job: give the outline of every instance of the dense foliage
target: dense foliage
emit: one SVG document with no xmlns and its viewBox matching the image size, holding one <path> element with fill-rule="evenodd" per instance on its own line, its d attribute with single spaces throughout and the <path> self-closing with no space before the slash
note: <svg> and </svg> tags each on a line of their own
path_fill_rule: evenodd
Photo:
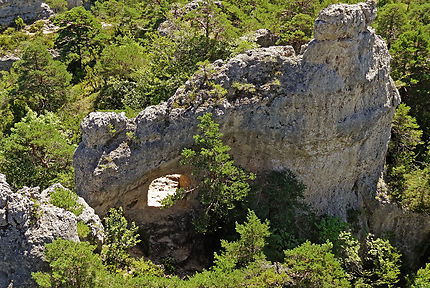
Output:
<svg viewBox="0 0 430 288">
<path fill-rule="evenodd" d="M 79 122 L 91 111 L 100 110 L 126 111 L 128 115 L 134 115 L 143 108 L 166 100 L 200 68 L 218 59 L 228 59 L 248 49 L 259 46 L 252 40 L 253 31 L 262 28 L 269 29 L 278 36 L 278 45 L 292 45 L 296 51 L 312 38 L 313 21 L 321 9 L 337 1 L 253 0 L 198 1 L 191 5 L 185 0 L 105 0 L 91 1 L 91 9 L 80 7 L 68 10 L 65 0 L 48 0 L 48 4 L 59 14 L 48 21 L 28 23 L 18 18 L 0 34 L 0 56 L 13 55 L 21 57 L 10 70 L 0 74 L 0 172 L 4 174 L 13 189 L 29 186 L 47 187 L 57 181 L 73 190 L 74 176 L 71 159 L 73 152 L 80 140 Z M 46 257 L 52 269 L 50 273 L 36 273 L 34 277 L 41 287 L 277 287 L 289 286 L 310 287 L 392 287 L 406 283 L 400 272 L 399 254 L 388 241 L 370 236 L 355 239 L 349 231 L 349 225 L 334 217 L 317 218 L 301 201 L 304 187 L 290 171 L 272 172 L 257 176 L 256 182 L 252 183 L 254 176 L 235 165 L 221 139 L 222 135 L 209 114 L 200 118 L 200 134 L 195 136 L 195 145 L 183 151 L 183 163 L 192 167 L 199 184 L 196 191 L 203 206 L 195 222 L 199 231 L 208 233 L 215 239 L 226 236 L 220 245 L 223 251 L 215 253 L 215 266 L 186 279 L 164 277 L 163 269 L 146 260 L 130 258 L 128 250 L 138 242 L 136 226 L 128 225 L 120 210 L 113 210 L 105 220 L 107 241 L 99 255 L 90 244 L 57 240 L 47 245 Z M 400 92 L 403 103 L 398 107 L 393 123 L 386 166 L 387 196 L 404 209 L 422 213 L 430 213 L 430 102 L 430 4 L 420 0 L 379 0 L 378 16 L 373 26 L 386 41 L 392 57 L 392 76 Z M 51 203 L 79 214 L 75 195 L 64 190 L 51 194 Z M 412 287 L 427 287 L 429 283 L 429 265 L 410 278 Z M 170 204 L 192 192 L 181 190 L 174 199 L 165 200 Z M 81 222 L 78 228 L 81 238 L 88 234 L 88 228 Z M 57 28 L 48 25 L 53 22 Z"/>
<path fill-rule="evenodd" d="M 10 185 L 14 188 L 20 188 L 24 186 L 40 186 L 44 188 L 56 182 L 60 182 L 69 187 L 74 187 L 74 180 L 73 169 L 71 165 L 71 159 L 75 146 L 69 143 L 67 135 L 62 129 L 60 121 L 56 115 L 50 112 L 37 116 L 36 112 L 29 111 L 26 116 L 21 119 L 21 121 L 15 124 L 10 133 L 1 139 L 0 154 L 0 169 L 6 176 Z"/>
</svg>

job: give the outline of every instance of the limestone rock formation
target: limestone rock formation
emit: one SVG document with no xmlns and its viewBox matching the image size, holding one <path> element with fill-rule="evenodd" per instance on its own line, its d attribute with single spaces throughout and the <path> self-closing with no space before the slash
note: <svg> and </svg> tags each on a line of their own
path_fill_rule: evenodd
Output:
<svg viewBox="0 0 430 288">
<path fill-rule="evenodd" d="M 316 39 L 312 40 L 302 56 L 295 56 L 291 46 L 259 48 L 237 56 L 225 63 L 218 59 L 210 69 L 203 69 L 182 87 L 165 103 L 147 108 L 134 119 L 127 119 L 124 114 L 106 113 L 91 113 L 82 123 L 83 140 L 74 156 L 77 189 L 99 213 L 104 214 L 110 206 L 128 205 L 130 211 L 144 211 L 146 199 L 145 184 L 160 176 L 185 171 L 178 163 L 180 151 L 194 142 L 192 137 L 197 131 L 197 116 L 207 112 L 213 112 L 237 163 L 252 171 L 289 168 L 307 185 L 306 197 L 318 213 L 328 213 L 346 217 L 347 210 L 360 208 L 363 197 L 375 189 L 377 180 L 383 165 L 386 148 L 390 135 L 390 124 L 399 96 L 389 75 L 389 55 L 384 41 L 366 26 L 374 19 L 376 10 L 373 3 L 354 5 L 335 5 L 322 11 L 316 21 L 315 30 Z M 211 81 L 227 91 L 225 96 L 218 94 Z"/>
<path fill-rule="evenodd" d="M 156 231 L 176 230 L 174 239 L 189 239 L 187 224 L 173 219 L 188 219 L 184 216 L 195 203 L 186 201 L 169 209 L 162 210 L 147 205 L 149 183 L 159 177 L 175 173 L 189 175 L 187 168 L 179 164 L 181 150 L 192 145 L 198 122 L 197 117 L 207 112 L 212 112 L 224 135 L 224 141 L 232 148 L 231 152 L 237 164 L 258 174 L 262 171 L 286 169 L 292 170 L 306 186 L 305 199 L 318 215 L 325 214 L 336 215 L 346 219 L 358 211 L 361 225 L 380 235 L 389 229 L 403 237 L 399 245 L 411 260 L 417 255 L 410 248 L 427 240 L 428 234 L 425 229 L 409 234 L 403 232 L 418 226 L 405 220 L 413 216 L 398 210 L 390 210 L 389 206 L 380 206 L 375 199 L 377 182 L 383 168 L 394 111 L 400 100 L 398 93 L 390 76 L 390 57 L 385 43 L 369 26 L 376 16 L 376 7 L 372 1 L 355 5 L 337 4 L 323 10 L 315 22 L 314 39 L 304 47 L 303 55 L 295 55 L 291 46 L 254 49 L 226 61 L 219 60 L 198 72 L 165 103 L 148 107 L 132 120 L 123 114 L 92 112 L 82 123 L 82 141 L 74 156 L 77 192 L 86 199 L 99 215 L 104 215 L 110 207 L 123 206 L 127 217 L 144 227 L 158 227 L 150 230 L 150 243 L 169 242 L 156 253 L 172 254 L 179 248 L 183 249 L 182 261 L 191 248 L 184 248 L 180 240 L 174 241 L 167 235 Z M 379 220 L 368 226 L 378 214 Z M 387 220 L 382 215 L 391 215 Z"/>
<path fill-rule="evenodd" d="M 67 2 L 68 8 L 71 9 L 75 7 L 82 6 L 83 4 L 83 0 L 66 0 Z"/>
<path fill-rule="evenodd" d="M 252 34 L 243 36 L 240 38 L 249 42 L 257 43 L 258 47 L 264 47 L 262 48 L 273 46 L 275 45 L 279 38 L 279 36 L 273 33 L 268 29 L 261 29 L 254 31 Z"/>
<path fill-rule="evenodd" d="M 25 21 L 30 21 L 50 17 L 54 13 L 44 1 L 40 0 L 0 0 L 0 26 L 6 26 L 12 23 L 19 16 Z"/>
<path fill-rule="evenodd" d="M 0 0 L 0 26 L 6 26 L 11 24 L 18 16 L 22 18 L 25 22 L 48 18 L 55 13 L 50 9 L 49 5 L 42 0 Z M 83 0 L 67 0 L 68 8 L 70 9 L 79 6 L 83 4 Z"/>
<path fill-rule="evenodd" d="M 62 188 L 61 184 L 56 184 L 41 192 L 36 188 L 24 188 L 16 192 L 12 191 L 7 183 L 4 175 L 0 174 L 0 287 L 7 287 L 12 282 L 14 287 L 35 287 L 31 279 L 31 272 L 47 269 L 47 264 L 42 260 L 45 243 L 51 242 L 58 237 L 75 241 L 79 241 L 77 230 L 77 222 L 82 221 L 90 227 L 90 233 L 95 241 L 102 241 L 103 230 L 99 217 L 94 214 L 94 210 L 88 206 L 81 197 L 79 201 L 85 206 L 81 215 L 77 217 L 73 213 L 49 204 L 49 192 L 56 188 Z"/>
</svg>

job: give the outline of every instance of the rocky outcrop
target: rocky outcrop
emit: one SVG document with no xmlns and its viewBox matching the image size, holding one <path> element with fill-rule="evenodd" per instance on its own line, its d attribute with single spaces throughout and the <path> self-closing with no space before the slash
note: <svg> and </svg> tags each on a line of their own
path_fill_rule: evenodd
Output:
<svg viewBox="0 0 430 288">
<path fill-rule="evenodd" d="M 124 114 L 106 113 L 91 113 L 82 123 L 83 140 L 74 156 L 77 189 L 99 213 L 104 214 L 110 206 L 130 205 L 130 210 L 143 209 L 146 195 L 143 186 L 155 178 L 175 172 L 187 172 L 178 163 L 180 151 L 194 142 L 192 137 L 197 131 L 197 116 L 207 112 L 213 112 L 237 163 L 254 172 L 270 169 L 291 169 L 307 185 L 306 198 L 319 214 L 324 213 L 346 216 L 348 209 L 360 208 L 364 196 L 373 191 L 384 162 L 386 147 L 390 137 L 390 123 L 399 98 L 389 74 L 389 57 L 385 42 L 368 27 L 374 18 L 376 10 L 373 4 L 335 5 L 321 12 L 315 26 L 315 39 L 310 42 L 303 56 L 295 56 L 292 47 L 273 47 L 256 49 L 237 56 L 225 63 L 219 59 L 210 68 L 199 72 L 170 98 L 168 102 L 146 108 L 134 119 L 128 119 Z"/>
<path fill-rule="evenodd" d="M 22 18 L 25 22 L 49 17 L 54 14 L 47 4 L 40 0 L 0 0 L 0 26 L 6 26 L 12 23 L 18 16 Z"/>
<path fill-rule="evenodd" d="M 12 24 L 18 16 L 22 18 L 25 22 L 48 18 L 55 13 L 50 9 L 49 5 L 42 0 L 0 0 L 0 26 L 6 26 Z M 67 5 L 69 9 L 79 6 L 83 4 L 82 0 L 67 0 Z"/>
<path fill-rule="evenodd" d="M 12 191 L 7 183 L 4 175 L 0 174 L 0 287 L 7 287 L 12 283 L 12 287 L 34 287 L 35 283 L 31 279 L 31 272 L 40 271 L 46 269 L 47 265 L 43 260 L 44 244 L 51 242 L 58 237 L 75 241 L 79 241 L 77 230 L 77 222 L 82 221 L 90 227 L 90 234 L 95 242 L 102 241 L 103 230 L 99 217 L 94 214 L 94 210 L 87 205 L 81 197 L 78 201 L 85 206 L 81 215 L 77 216 L 70 212 L 49 204 L 49 193 L 57 188 L 63 188 L 60 184 L 56 184 L 41 192 L 36 188 L 24 188 L 16 192 Z"/>
<path fill-rule="evenodd" d="M 268 29 L 258 29 L 251 34 L 242 36 L 241 39 L 252 43 L 256 43 L 259 47 L 264 47 L 262 48 L 273 46 L 275 45 L 279 38 L 279 36 L 273 33 Z"/>
<path fill-rule="evenodd" d="M 429 261 L 430 253 L 430 215 L 423 213 L 421 214 L 403 210 L 396 205 L 391 203 L 384 203 L 376 207 L 375 205 L 368 207 L 368 220 L 370 230 L 378 234 L 386 237 L 400 249 L 406 261 L 404 261 L 407 266 L 415 269 L 420 265 Z"/>
<path fill-rule="evenodd" d="M 212 112 L 222 131 L 236 163 L 256 173 L 267 170 L 291 169 L 306 186 L 305 199 L 318 214 L 337 215 L 346 219 L 349 211 L 362 209 L 364 202 L 374 199 L 378 177 L 383 168 L 393 114 L 400 98 L 390 77 L 389 56 L 385 42 L 368 27 L 377 14 L 374 2 L 355 5 L 333 5 L 322 11 L 315 23 L 314 39 L 304 48 L 304 55 L 296 56 L 292 47 L 270 47 L 251 50 L 226 62 L 219 60 L 195 75 L 165 103 L 147 108 L 134 119 L 128 119 L 125 114 L 105 113 L 92 113 L 82 121 L 82 141 L 74 156 L 77 190 L 101 216 L 112 206 L 124 206 L 126 215 L 140 225 L 159 221 L 176 213 L 184 213 L 191 204 L 184 203 L 180 206 L 165 210 L 147 206 L 148 187 L 152 180 L 165 175 L 177 173 L 187 175 L 187 168 L 179 165 L 180 151 L 193 143 L 193 135 L 197 133 L 197 116 L 207 112 Z"/>
<path fill-rule="evenodd" d="M 83 4 L 83 0 L 66 0 L 67 2 L 68 8 L 71 9 L 75 7 L 82 6 Z M 88 0 L 87 2 L 89 2 Z"/>
</svg>

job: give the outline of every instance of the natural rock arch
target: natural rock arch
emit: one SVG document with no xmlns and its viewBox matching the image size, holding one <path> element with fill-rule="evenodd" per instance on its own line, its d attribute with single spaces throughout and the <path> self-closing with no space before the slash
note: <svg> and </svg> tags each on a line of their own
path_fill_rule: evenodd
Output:
<svg viewBox="0 0 430 288">
<path fill-rule="evenodd" d="M 377 14 L 373 1 L 356 5 L 334 5 L 322 11 L 315 23 L 315 39 L 310 42 L 302 55 L 296 55 L 290 46 L 255 49 L 237 56 L 225 63 L 221 60 L 216 61 L 211 68 L 214 72 L 199 72 L 179 90 L 168 102 L 146 108 L 135 119 L 129 119 L 123 114 L 92 112 L 82 123 L 83 140 L 74 157 L 77 189 L 102 216 L 110 206 L 126 206 L 135 219 L 137 210 L 135 200 L 139 193 L 144 193 L 152 179 L 185 169 L 178 162 L 180 151 L 193 143 L 193 135 L 197 133 L 197 116 L 211 111 L 220 125 L 226 143 L 231 146 L 236 163 L 254 172 L 270 169 L 291 169 L 306 185 L 305 197 L 318 214 L 334 214 L 346 218 L 348 209 L 359 209 L 364 197 L 371 197 L 383 167 L 386 150 L 390 135 L 390 125 L 399 97 L 389 73 L 389 55 L 384 41 L 368 26 Z M 226 97 L 220 99 L 209 80 L 227 91 Z"/>
<path fill-rule="evenodd" d="M 188 168 L 179 164 L 181 149 L 193 145 L 193 137 L 197 132 L 198 116 L 206 112 L 212 112 L 237 164 L 257 174 L 261 171 L 289 169 L 306 185 L 305 199 L 317 214 L 328 214 L 348 218 L 349 211 L 358 210 L 360 224 L 366 229 L 380 235 L 386 231 L 393 231 L 400 239 L 396 243 L 406 255 L 410 264 L 420 257 L 411 248 L 426 242 L 430 227 L 430 217 L 404 212 L 390 204 L 382 205 L 375 200 L 376 186 L 383 169 L 394 111 L 401 99 L 390 76 L 389 55 L 385 42 L 368 26 L 376 16 L 376 5 L 372 1 L 355 5 L 337 4 L 321 11 L 315 23 L 314 38 L 304 49 L 303 55 L 296 55 L 291 46 L 261 48 L 248 51 L 225 62 L 221 60 L 215 61 L 209 69 L 198 72 L 166 102 L 145 108 L 136 118 L 129 119 L 123 114 L 93 112 L 82 121 L 82 141 L 74 156 L 77 192 L 102 216 L 112 207 L 124 206 L 126 216 L 152 232 L 169 230 L 173 237 L 165 237 L 164 232 L 152 238 L 155 255 L 170 255 L 184 262 L 194 248 L 189 245 L 193 241 L 191 221 L 188 213 L 196 203 L 192 201 L 184 201 L 170 209 L 164 210 L 146 205 L 147 190 L 152 180 L 172 173 L 189 174 Z M 228 92 L 222 97 L 216 92 L 221 88 Z"/>
</svg>

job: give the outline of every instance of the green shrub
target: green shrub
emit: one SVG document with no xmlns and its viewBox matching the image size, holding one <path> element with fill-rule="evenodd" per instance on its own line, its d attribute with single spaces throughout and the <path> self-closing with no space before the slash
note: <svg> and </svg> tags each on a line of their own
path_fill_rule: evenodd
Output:
<svg viewBox="0 0 430 288">
<path fill-rule="evenodd" d="M 63 11 L 67 10 L 67 1 L 63 0 L 46 0 L 46 2 L 52 10 L 56 13 L 63 12 Z"/>
<path fill-rule="evenodd" d="M 111 271 L 115 271 L 119 269 L 127 269 L 130 264 L 131 259 L 128 254 L 128 249 L 133 247 L 140 242 L 137 232 L 138 228 L 132 221 L 131 227 L 127 228 L 128 223 L 123 214 L 122 206 L 119 209 L 111 208 L 107 217 L 104 218 L 105 226 L 104 224 L 105 234 L 104 244 L 102 250 L 102 258 L 104 263 L 108 266 Z"/>
<path fill-rule="evenodd" d="M 317 244 L 313 244 L 307 241 L 303 244 L 295 249 L 285 251 L 285 264 L 288 268 L 287 272 L 292 279 L 294 284 L 293 287 L 350 287 L 350 284 L 347 280 L 347 275 L 341 266 L 341 264 L 335 257 L 331 250 L 333 246 L 330 242 L 321 245 Z"/>
<path fill-rule="evenodd" d="M 39 116 L 30 110 L 25 117 L 19 122 L 14 125 L 9 135 L 0 139 L 0 171 L 6 175 L 9 184 L 16 189 L 26 186 L 32 187 L 38 186 L 44 189 L 60 180 L 66 180 L 66 182 L 61 182 L 71 188 L 74 184 L 74 173 L 72 165 L 72 157 L 75 146 L 68 143 L 67 135 L 61 129 L 61 124 L 57 116 L 52 113 L 48 113 Z"/>
<path fill-rule="evenodd" d="M 50 195 L 50 203 L 53 205 L 71 212 L 77 216 L 79 216 L 82 212 L 84 208 L 83 204 L 78 203 L 78 196 L 73 192 L 67 189 L 59 188 L 55 188 L 53 192 Z"/>
<path fill-rule="evenodd" d="M 363 262 L 364 275 L 365 277 L 363 282 L 368 284 L 372 287 L 395 287 L 399 280 L 400 272 L 400 258 L 401 256 L 393 246 L 386 240 L 379 238 L 375 238 L 371 233 L 366 237 L 365 246 L 361 248 L 364 250 L 364 256 L 362 256 Z"/>
<path fill-rule="evenodd" d="M 43 210 L 41 210 L 41 205 L 39 201 L 35 199 L 31 198 L 30 200 L 33 202 L 33 206 L 32 206 L 30 214 L 32 224 L 36 224 L 43 214 Z"/>
<path fill-rule="evenodd" d="M 417 169 L 410 173 L 404 175 L 405 181 L 405 188 L 402 194 L 402 205 L 412 211 L 417 212 L 430 212 L 430 167 L 426 167 L 422 169 Z"/>
<path fill-rule="evenodd" d="M 60 239 L 58 239 L 49 244 L 45 244 L 46 249 L 44 253 L 46 260 L 51 268 L 51 272 L 38 272 L 32 273 L 32 277 L 40 287 L 107 287 L 103 282 L 108 282 L 109 278 L 99 256 L 93 253 L 95 247 L 86 242 L 76 242 Z"/>
<path fill-rule="evenodd" d="M 356 287 L 395 287 L 400 279 L 400 255 L 394 247 L 386 240 L 379 238 L 375 238 L 372 234 L 368 234 L 362 246 L 358 240 L 353 237 L 350 232 L 342 232 L 339 238 L 342 243 L 340 251 L 340 258 L 343 263 L 343 266 L 348 273 L 349 279 L 354 283 Z"/>
<path fill-rule="evenodd" d="M 235 205 L 247 197 L 250 188 L 248 181 L 252 180 L 256 177 L 252 173 L 248 173 L 236 166 L 228 153 L 231 147 L 223 145 L 222 138 L 223 134 L 219 132 L 219 125 L 213 121 L 211 112 L 197 118 L 201 121 L 198 125 L 201 134 L 194 135 L 195 145 L 191 149 L 185 148 L 182 152 L 182 157 L 181 164 L 191 166 L 193 170 L 191 174 L 195 177 L 198 184 L 194 189 L 198 191 L 198 198 L 201 204 L 200 216 L 196 219 L 195 224 L 197 230 L 202 233 L 213 232 L 219 229 L 227 220 L 229 212 L 237 206 Z M 164 202 L 169 203 L 173 200 L 178 200 L 178 196 L 172 196 Z M 189 191 L 178 191 L 185 197 Z"/>
<path fill-rule="evenodd" d="M 418 270 L 417 274 L 411 287 L 414 288 L 426 288 L 430 287 L 430 263 L 427 263 L 425 267 Z"/>
<path fill-rule="evenodd" d="M 252 262 L 264 259 L 263 249 L 265 245 L 266 239 L 270 234 L 269 229 L 269 224 L 267 220 L 263 223 L 258 218 L 253 211 L 248 210 L 247 220 L 243 225 L 236 223 L 236 232 L 240 235 L 240 239 L 236 241 L 230 242 L 223 240 L 221 241 L 221 245 L 224 250 L 219 256 L 216 252 L 215 255 L 215 264 L 219 269 L 226 270 L 230 270 L 236 267 L 242 267 L 246 266 Z"/>
<path fill-rule="evenodd" d="M 21 30 L 25 25 L 25 23 L 22 18 L 18 16 L 14 21 L 16 26 L 18 30 Z"/>
<path fill-rule="evenodd" d="M 78 235 L 81 240 L 86 238 L 90 232 L 90 228 L 82 221 L 79 221 L 77 224 L 77 231 Z"/>
<path fill-rule="evenodd" d="M 305 185 L 297 179 L 291 171 L 272 171 L 258 175 L 254 185 L 250 193 L 249 202 L 250 209 L 254 210 L 258 217 L 263 220 L 268 220 L 271 224 L 270 230 L 271 234 L 265 247 L 265 253 L 269 260 L 274 261 L 282 261 L 284 257 L 283 250 L 296 247 L 310 237 L 314 233 L 313 216 L 308 207 L 301 202 Z"/>
<path fill-rule="evenodd" d="M 341 242 L 339 239 L 339 235 L 344 231 L 348 231 L 350 229 L 350 225 L 348 223 L 344 222 L 338 217 L 328 216 L 324 216 L 316 226 L 319 231 L 319 242 L 322 243 L 329 241 L 333 244 L 333 251 L 336 256 L 340 248 Z"/>
<path fill-rule="evenodd" d="M 152 276 L 157 276 L 159 277 L 164 276 L 164 271 L 161 267 L 156 265 L 150 261 L 149 260 L 145 260 L 142 258 L 138 259 L 132 259 L 130 267 L 131 272 L 133 277 L 138 277 L 151 275 Z"/>
</svg>

